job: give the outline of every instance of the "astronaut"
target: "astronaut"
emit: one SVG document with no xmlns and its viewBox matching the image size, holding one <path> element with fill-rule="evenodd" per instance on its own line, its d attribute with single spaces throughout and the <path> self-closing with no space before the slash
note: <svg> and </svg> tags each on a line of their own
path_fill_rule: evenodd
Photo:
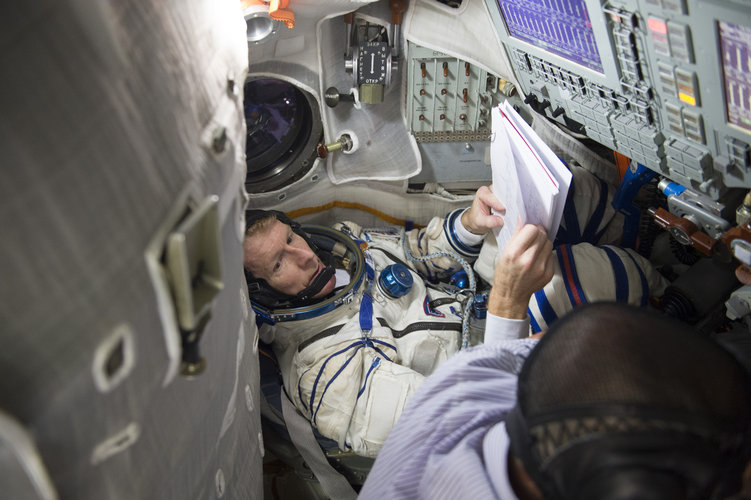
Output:
<svg viewBox="0 0 751 500">
<path fill-rule="evenodd" d="M 503 213 L 504 207 L 486 186 L 478 189 L 471 207 L 433 218 L 425 228 L 401 233 L 396 230 L 368 230 L 346 221 L 333 227 L 301 226 L 280 213 L 254 210 L 247 213 L 244 246 L 244 263 L 252 305 L 264 322 L 259 331 L 262 341 L 272 344 L 282 372 L 285 391 L 295 405 L 322 435 L 335 440 L 341 449 L 366 456 L 375 456 L 413 393 L 434 369 L 468 343 L 467 325 L 473 294 L 440 284 L 462 269 L 472 274 L 469 264 L 479 257 L 485 233 L 504 224 L 490 209 Z M 660 276 L 642 257 L 614 247 L 605 249 L 588 243 L 562 246 L 555 252 L 553 280 L 530 301 L 530 323 L 541 329 L 580 303 L 601 300 L 619 300 L 637 305 L 665 285 Z M 486 266 L 494 266 L 497 255 L 488 254 Z M 520 338 L 529 335 L 529 329 L 512 333 Z"/>
</svg>

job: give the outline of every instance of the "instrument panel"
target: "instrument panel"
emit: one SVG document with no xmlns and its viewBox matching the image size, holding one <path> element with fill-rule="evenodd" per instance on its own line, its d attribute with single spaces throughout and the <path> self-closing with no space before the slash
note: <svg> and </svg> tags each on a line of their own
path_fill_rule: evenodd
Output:
<svg viewBox="0 0 751 500">
<path fill-rule="evenodd" d="M 731 188 L 751 186 L 749 147 L 751 140 L 751 77 L 749 60 L 751 37 L 751 6 L 736 2 L 677 0 L 524 0 L 486 0 L 491 16 L 510 59 L 526 102 L 538 112 L 579 133 L 688 188 L 718 200 Z"/>
</svg>

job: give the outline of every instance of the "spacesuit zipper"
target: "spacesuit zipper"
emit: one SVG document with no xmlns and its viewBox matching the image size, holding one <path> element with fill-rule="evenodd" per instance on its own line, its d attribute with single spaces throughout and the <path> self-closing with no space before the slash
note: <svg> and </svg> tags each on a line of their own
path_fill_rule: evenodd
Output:
<svg viewBox="0 0 751 500">
<path fill-rule="evenodd" d="M 334 335 L 340 331 L 344 324 L 340 324 L 326 329 L 313 336 L 299 344 L 297 350 L 298 354 L 300 352 L 312 344 L 327 337 Z"/>
<path fill-rule="evenodd" d="M 385 327 L 390 329 L 394 338 L 400 338 L 410 333 L 417 331 L 426 330 L 449 331 L 455 331 L 460 332 L 462 328 L 461 323 L 431 322 L 420 322 L 412 323 L 402 330 L 396 330 L 392 328 L 384 318 L 378 317 L 377 320 L 382 327 Z"/>
</svg>

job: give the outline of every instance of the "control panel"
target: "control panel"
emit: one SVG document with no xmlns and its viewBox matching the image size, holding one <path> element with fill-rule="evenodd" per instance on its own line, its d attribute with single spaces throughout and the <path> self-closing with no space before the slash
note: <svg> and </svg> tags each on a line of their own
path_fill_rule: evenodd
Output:
<svg viewBox="0 0 751 500">
<path fill-rule="evenodd" d="M 751 3 L 738 1 L 697 0 L 486 0 L 494 23 L 511 60 L 526 102 L 538 112 L 686 187 L 717 201 L 732 187 L 751 187 Z"/>
<path fill-rule="evenodd" d="M 410 130 L 418 142 L 428 142 L 487 141 L 490 133 L 490 111 L 493 105 L 498 102 L 498 87 L 499 79 L 476 66 L 438 51 L 419 46 L 410 42 L 408 46 L 408 73 L 407 118 L 409 122 Z"/>
</svg>

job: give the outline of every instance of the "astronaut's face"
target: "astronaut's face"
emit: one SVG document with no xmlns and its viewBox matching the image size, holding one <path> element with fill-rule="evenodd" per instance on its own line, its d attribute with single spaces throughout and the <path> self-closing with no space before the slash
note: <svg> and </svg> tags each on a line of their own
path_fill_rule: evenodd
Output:
<svg viewBox="0 0 751 500">
<path fill-rule="evenodd" d="M 280 292 L 289 295 L 296 295 L 309 286 L 325 266 L 303 238 L 293 231 L 290 226 L 276 219 L 268 228 L 261 230 L 244 240 L 244 265 L 255 277 L 264 279 L 271 287 Z M 314 297 L 322 297 L 332 292 L 335 286 L 336 279 L 334 275 Z"/>
</svg>

